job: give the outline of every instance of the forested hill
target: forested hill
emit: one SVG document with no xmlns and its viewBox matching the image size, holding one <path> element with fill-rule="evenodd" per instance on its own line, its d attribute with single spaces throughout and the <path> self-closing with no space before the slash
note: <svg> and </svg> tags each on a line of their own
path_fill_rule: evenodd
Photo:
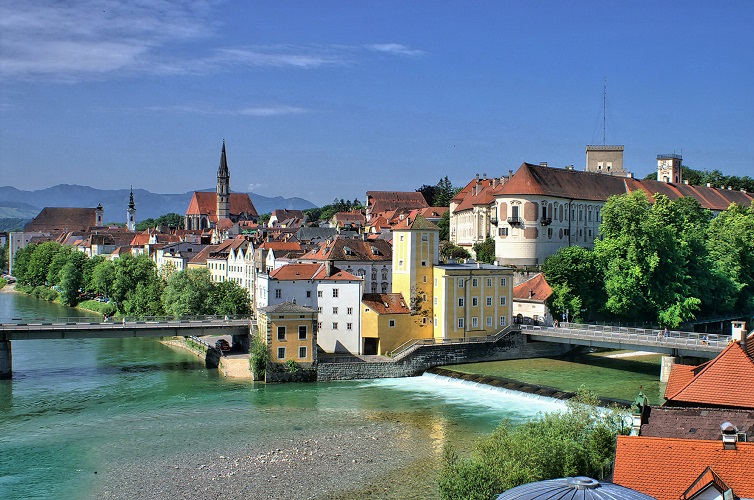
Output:
<svg viewBox="0 0 754 500">
<path fill-rule="evenodd" d="M 95 207 L 101 203 L 104 209 L 104 218 L 106 222 L 125 222 L 125 215 L 129 200 L 130 189 L 106 190 L 77 185 L 60 184 L 46 189 L 31 191 L 23 191 L 10 186 L 0 187 L 0 218 L 19 218 L 30 219 L 34 217 L 45 207 Z M 141 189 L 134 189 L 134 196 L 137 212 L 137 220 L 156 218 L 163 214 L 172 213 L 184 214 L 191 198 L 192 192 L 177 194 L 160 194 Z M 248 192 L 259 214 L 267 213 L 277 209 L 293 209 L 302 210 L 316 207 L 310 201 L 300 198 L 268 197 Z"/>
</svg>

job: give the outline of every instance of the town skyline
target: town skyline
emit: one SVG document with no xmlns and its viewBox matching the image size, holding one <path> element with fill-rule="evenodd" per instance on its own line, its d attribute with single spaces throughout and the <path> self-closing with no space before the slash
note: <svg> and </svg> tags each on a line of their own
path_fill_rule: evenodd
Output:
<svg viewBox="0 0 754 500">
<path fill-rule="evenodd" d="M 284 4 L 197 2 L 154 8 L 108 1 L 90 1 L 64 6 L 54 3 L 1 7 L 4 34 L 0 60 L 0 184 L 30 191 L 64 183 L 179 194 L 213 182 L 223 139 L 227 145 L 232 190 L 274 196 L 297 196 L 323 206 L 334 198 L 362 199 L 366 190 L 413 190 L 447 175 L 454 185 L 465 185 L 476 173 L 499 177 L 527 162 L 584 169 L 584 145 L 603 143 L 603 84 L 607 84 L 605 143 L 625 145 L 625 168 L 640 178 L 656 170 L 655 155 L 680 152 L 689 168 L 750 176 L 754 157 L 751 124 L 754 108 L 749 89 L 753 68 L 741 62 L 751 58 L 754 40 L 746 24 L 754 12 L 751 3 L 733 1 L 720 8 L 700 2 L 608 5 L 593 2 L 528 4 L 477 2 L 470 9 L 466 3 Z"/>
</svg>

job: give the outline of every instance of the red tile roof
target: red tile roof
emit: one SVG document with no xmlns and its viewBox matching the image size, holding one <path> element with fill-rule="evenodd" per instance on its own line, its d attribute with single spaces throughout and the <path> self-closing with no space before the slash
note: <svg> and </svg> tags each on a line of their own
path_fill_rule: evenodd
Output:
<svg viewBox="0 0 754 500">
<path fill-rule="evenodd" d="M 326 265 L 320 263 L 304 264 L 295 263 L 297 264 L 288 264 L 272 271 L 269 275 L 270 279 L 282 281 L 315 279 L 322 280 L 347 280 L 360 281 L 361 279 L 348 272 L 342 271 L 337 268 L 333 267 L 328 275 Z"/>
<path fill-rule="evenodd" d="M 207 215 L 212 222 L 217 222 L 217 196 L 215 192 L 194 192 L 186 211 L 186 215 Z M 244 214 L 251 216 L 258 216 L 257 212 L 248 194 L 246 193 L 232 193 L 229 195 L 230 207 L 230 215 L 235 217 Z"/>
<path fill-rule="evenodd" d="M 299 242 L 273 241 L 266 241 L 261 244 L 257 247 L 266 250 L 283 251 L 301 251 L 301 246 Z"/>
<path fill-rule="evenodd" d="M 433 219 L 437 218 L 438 219 L 442 217 L 444 213 L 448 212 L 451 209 L 448 207 L 429 207 L 419 211 L 419 214 L 428 219 Z"/>
<path fill-rule="evenodd" d="M 613 482 L 618 484 L 655 497 L 659 500 L 678 500 L 685 491 L 690 488 L 709 466 L 739 497 L 754 498 L 754 474 L 751 469 L 754 462 L 754 443 L 738 442 L 735 450 L 725 450 L 721 440 L 712 441 L 635 436 L 619 436 L 617 440 L 615 467 Z"/>
<path fill-rule="evenodd" d="M 513 288 L 513 300 L 529 300 L 541 302 L 547 300 L 553 292 L 542 273 L 538 273 L 531 278 Z"/>
<path fill-rule="evenodd" d="M 688 378 L 688 374 L 682 369 L 676 373 L 675 367 L 671 372 L 668 385 L 674 392 L 666 391 L 667 405 L 681 406 L 702 405 L 736 408 L 754 409 L 754 360 L 741 346 L 740 342 L 733 342 L 720 353 L 716 358 L 693 369 L 692 376 L 685 384 L 672 379 L 676 376 L 684 377 L 684 381 Z M 747 343 L 754 343 L 754 336 L 749 336 Z"/>
<path fill-rule="evenodd" d="M 414 209 L 418 209 L 425 208 L 429 206 L 424 197 L 420 192 L 404 192 L 382 191 L 367 191 L 367 201 L 370 215 L 401 208 Z"/>
<path fill-rule="evenodd" d="M 50 207 L 45 207 L 34 219 L 25 226 L 24 231 L 30 232 L 39 231 L 54 233 L 65 231 L 84 231 L 88 228 L 96 225 L 96 208 Z"/>
<path fill-rule="evenodd" d="M 383 294 L 373 293 L 364 294 L 361 302 L 378 314 L 410 314 L 410 310 L 401 293 L 387 293 Z"/>
<path fill-rule="evenodd" d="M 664 396 L 666 399 L 679 392 L 681 388 L 685 387 L 693 379 L 696 366 L 690 365 L 673 364 L 671 368 L 671 373 L 668 380 Z"/>
<path fill-rule="evenodd" d="M 387 241 L 383 240 L 366 241 L 341 238 L 337 238 L 331 241 L 320 242 L 317 248 L 305 254 L 301 258 L 302 260 L 333 261 L 337 260 L 350 261 L 392 261 L 392 247 Z"/>
</svg>

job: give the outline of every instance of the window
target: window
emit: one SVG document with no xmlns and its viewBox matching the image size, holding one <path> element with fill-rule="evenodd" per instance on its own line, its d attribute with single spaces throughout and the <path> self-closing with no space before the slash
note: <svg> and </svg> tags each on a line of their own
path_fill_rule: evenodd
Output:
<svg viewBox="0 0 754 500">
<path fill-rule="evenodd" d="M 285 347 L 279 347 L 277 350 L 277 355 L 278 359 L 284 359 L 285 357 L 286 350 Z"/>
<path fill-rule="evenodd" d="M 307 291 L 306 293 L 306 297 L 309 298 L 311 298 L 311 291 Z"/>
<path fill-rule="evenodd" d="M 318 292 L 317 290 L 317 296 L 318 298 L 322 298 L 323 296 L 323 291 L 319 290 Z"/>
<path fill-rule="evenodd" d="M 401 259 L 400 261 L 399 259 L 399 267 L 403 267 L 403 262 L 405 262 Z"/>
<path fill-rule="evenodd" d="M 352 307 L 348 307 L 347 309 L 347 313 L 348 315 L 352 315 L 353 313 L 353 309 Z"/>
<path fill-rule="evenodd" d="M 472 285 L 473 287 L 477 287 L 478 285 L 478 278 L 473 278 L 472 281 Z"/>
<path fill-rule="evenodd" d="M 493 317 L 490 316 L 486 318 L 486 326 L 490 327 L 493 326 Z"/>
<path fill-rule="evenodd" d="M 509 228 L 507 227 L 502 227 L 498 228 L 498 235 L 502 237 L 505 237 L 509 235 Z"/>
<path fill-rule="evenodd" d="M 427 267 L 427 261 L 421 261 L 421 266 L 423 267 Z"/>
<path fill-rule="evenodd" d="M 305 346 L 300 346 L 298 350 L 298 357 L 301 358 L 306 358 L 307 356 L 307 347 Z"/>
<path fill-rule="evenodd" d="M 434 278 L 434 286 L 437 286 L 438 284 L 438 279 L 436 278 Z"/>
<path fill-rule="evenodd" d="M 486 300 L 486 305 L 488 306 L 492 306 L 492 297 L 487 297 Z"/>
<path fill-rule="evenodd" d="M 426 233 L 422 233 L 421 237 L 421 241 L 428 241 L 428 234 Z"/>
<path fill-rule="evenodd" d="M 322 314 L 323 310 L 324 309 L 320 306 L 319 308 L 318 306 L 318 314 Z"/>
<path fill-rule="evenodd" d="M 428 318 L 424 317 L 422 319 L 422 324 L 425 325 L 426 325 L 427 321 L 427 319 Z"/>
<path fill-rule="evenodd" d="M 433 305 L 435 305 L 435 307 L 438 303 L 438 298 L 435 296 L 433 299 Z"/>
<path fill-rule="evenodd" d="M 478 318 L 476 317 L 472 317 L 472 328 L 478 328 Z"/>
<path fill-rule="evenodd" d="M 486 285 L 487 287 L 491 287 L 492 285 L 492 278 L 486 278 Z"/>
<path fill-rule="evenodd" d="M 277 331 L 277 336 L 278 340 L 285 340 L 286 331 L 286 327 L 284 326 L 278 326 Z"/>
<path fill-rule="evenodd" d="M 506 286 L 507 281 L 505 277 L 504 277 L 500 279 L 500 286 Z"/>
<path fill-rule="evenodd" d="M 458 287 L 460 288 L 464 288 L 464 279 L 462 278 L 458 278 Z"/>
<path fill-rule="evenodd" d="M 298 336 L 299 340 L 305 340 L 307 337 L 307 329 L 306 325 L 299 325 L 298 330 Z"/>
<path fill-rule="evenodd" d="M 280 289 L 276 289 L 275 292 L 275 298 L 280 299 L 278 298 L 282 298 L 282 290 Z"/>
<path fill-rule="evenodd" d="M 507 302 L 507 297 L 500 297 L 500 304 L 501 306 L 505 306 Z"/>
<path fill-rule="evenodd" d="M 332 325 L 332 330 L 337 330 L 338 328 L 338 324 L 337 322 L 333 322 Z"/>
<path fill-rule="evenodd" d="M 458 328 L 463 329 L 465 325 L 464 320 L 464 318 L 458 318 L 457 322 Z"/>
<path fill-rule="evenodd" d="M 317 329 L 318 331 L 322 329 L 322 322 L 318 322 L 317 325 Z"/>
<path fill-rule="evenodd" d="M 333 307 L 332 309 L 332 313 L 333 315 L 337 315 L 338 313 L 338 307 Z"/>
<path fill-rule="evenodd" d="M 389 319 L 389 327 L 395 327 L 395 320 L 391 319 L 390 321 Z"/>
<path fill-rule="evenodd" d="M 332 291 L 332 297 L 334 298 L 338 298 L 339 296 L 339 290 L 338 288 L 334 288 Z"/>
<path fill-rule="evenodd" d="M 434 319 L 434 326 L 437 327 L 438 325 L 438 320 L 436 316 Z"/>
<path fill-rule="evenodd" d="M 464 298 L 460 297 L 462 298 L 458 298 L 458 307 L 464 307 Z"/>
<path fill-rule="evenodd" d="M 472 300 L 472 307 L 477 307 L 478 305 L 478 299 L 477 297 L 473 297 Z"/>
<path fill-rule="evenodd" d="M 399 238 L 399 241 L 404 241 L 404 236 L 402 233 Z"/>
<path fill-rule="evenodd" d="M 504 316 L 500 316 L 500 325 L 498 326 L 506 326 L 506 317 Z"/>
<path fill-rule="evenodd" d="M 352 330 L 352 323 L 348 322 L 350 323 L 347 323 L 347 330 L 350 331 Z"/>
</svg>

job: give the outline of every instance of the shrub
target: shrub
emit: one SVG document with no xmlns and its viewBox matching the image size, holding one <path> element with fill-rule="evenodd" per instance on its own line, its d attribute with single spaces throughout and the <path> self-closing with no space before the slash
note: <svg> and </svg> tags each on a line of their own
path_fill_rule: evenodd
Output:
<svg viewBox="0 0 754 500">
<path fill-rule="evenodd" d="M 269 354 L 266 343 L 260 338 L 260 334 L 252 335 L 250 362 L 252 371 L 255 377 L 262 378 L 265 376 L 267 365 L 269 361 Z"/>
</svg>

